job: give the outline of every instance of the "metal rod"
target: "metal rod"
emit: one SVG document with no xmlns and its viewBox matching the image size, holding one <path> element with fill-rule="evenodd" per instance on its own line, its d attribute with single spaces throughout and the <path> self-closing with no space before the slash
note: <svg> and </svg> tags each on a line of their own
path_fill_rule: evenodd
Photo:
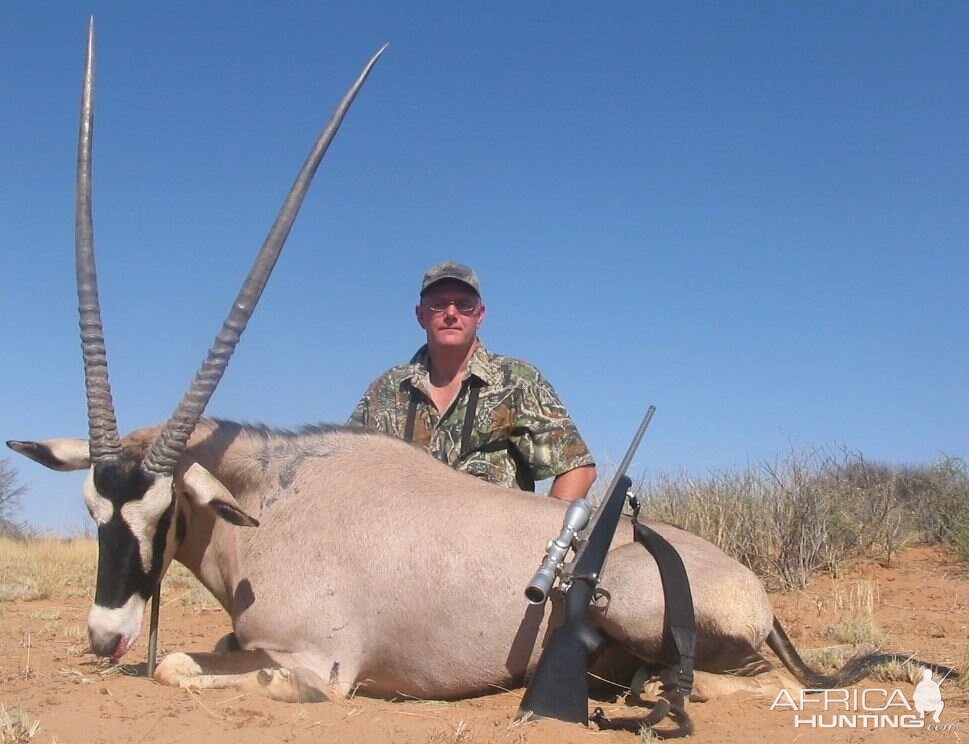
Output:
<svg viewBox="0 0 969 744">
<path fill-rule="evenodd" d="M 650 405 L 631 443 L 618 467 L 608 488 L 604 493 L 603 505 L 613 492 L 621 479 L 625 474 L 651 421 L 656 409 L 654 405 Z M 591 533 L 603 511 L 601 504 L 594 514 L 585 532 L 587 535 Z"/>
<path fill-rule="evenodd" d="M 148 678 L 153 678 L 156 665 L 158 625 L 159 621 L 160 600 L 161 580 L 156 587 L 151 602 L 147 665 L 147 674 Z"/>
</svg>

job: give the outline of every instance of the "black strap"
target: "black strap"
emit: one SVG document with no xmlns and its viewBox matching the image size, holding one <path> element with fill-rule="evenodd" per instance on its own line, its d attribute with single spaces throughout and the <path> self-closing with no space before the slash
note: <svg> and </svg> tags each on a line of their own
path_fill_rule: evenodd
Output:
<svg viewBox="0 0 969 744">
<path fill-rule="evenodd" d="M 466 456 L 471 450 L 471 440 L 480 390 L 480 386 L 472 382 L 469 377 L 468 384 L 469 389 L 467 407 L 461 434 L 461 449 L 459 455 L 459 460 Z M 408 408 L 403 439 L 408 442 L 413 442 L 418 402 L 418 397 L 416 389 L 412 385 L 409 389 L 409 399 Z"/>
<path fill-rule="evenodd" d="M 408 410 L 403 438 L 406 442 L 411 443 L 413 440 L 416 417 L 417 405 L 418 403 L 415 389 L 412 385 L 408 385 L 409 389 L 409 401 Z M 425 356 L 427 352 L 427 343 L 418 349 L 409 361 L 409 364 L 415 364 Z"/>
<path fill-rule="evenodd" d="M 459 459 L 463 459 L 470 451 L 471 443 L 471 436 L 475 419 L 480 390 L 480 386 L 469 379 L 468 384 L 470 387 L 468 398 L 466 413 L 462 429 L 461 440 L 461 447 Z"/>
<path fill-rule="evenodd" d="M 645 727 L 651 728 L 659 738 L 677 738 L 691 735 L 695 729 L 684 707 L 692 691 L 695 648 L 695 613 L 689 581 L 681 557 L 669 542 L 658 533 L 638 520 L 639 504 L 635 497 L 629 497 L 633 507 L 634 540 L 645 546 L 657 563 L 663 588 L 665 607 L 661 653 L 665 661 L 676 674 L 675 688 L 663 687 L 664 694 L 648 717 L 607 718 L 602 709 L 597 707 L 590 718 L 601 729 L 639 731 Z M 652 729 L 668 715 L 676 724 L 673 729 Z"/>
<path fill-rule="evenodd" d="M 506 441 L 508 452 L 516 464 L 516 482 L 520 490 L 534 492 L 536 485 L 533 473 L 531 467 L 519 450 L 512 442 Z"/>
<path fill-rule="evenodd" d="M 492 452 L 505 448 L 516 466 L 516 483 L 522 491 L 535 491 L 535 480 L 530 466 L 517 448 L 508 439 L 489 443 L 476 450 L 482 452 Z M 462 460 L 473 451 L 471 442 L 481 385 L 470 377 L 467 383 L 469 387 L 467 407 L 461 434 L 461 448 L 458 461 Z M 409 389 L 409 403 L 403 439 L 408 442 L 413 442 L 419 393 L 412 385 Z"/>
<path fill-rule="evenodd" d="M 409 443 L 413 442 L 417 407 L 417 397 L 415 393 L 415 389 L 411 386 L 408 409 L 403 440 Z"/>
<path fill-rule="evenodd" d="M 696 630 L 694 606 L 688 577 L 681 557 L 672 545 L 658 533 L 638 520 L 638 513 L 634 518 L 634 539 L 645 547 L 652 555 L 657 563 L 663 588 L 665 604 L 663 637 L 661 650 L 665 659 L 678 669 L 678 691 L 687 699 L 692 690 Z"/>
<path fill-rule="evenodd" d="M 505 450 L 515 464 L 515 469 L 516 484 L 520 490 L 535 492 L 535 481 L 531 467 L 517 447 L 508 439 L 490 441 L 474 451 L 484 453 L 490 453 Z M 511 434 L 515 433 L 514 429 Z"/>
</svg>

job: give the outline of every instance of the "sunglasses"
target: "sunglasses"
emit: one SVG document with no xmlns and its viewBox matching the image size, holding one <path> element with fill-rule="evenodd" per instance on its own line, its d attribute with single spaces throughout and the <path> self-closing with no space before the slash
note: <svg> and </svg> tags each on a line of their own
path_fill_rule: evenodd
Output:
<svg viewBox="0 0 969 744">
<path fill-rule="evenodd" d="M 478 310 L 479 306 L 478 302 L 474 300 L 464 299 L 435 299 L 425 301 L 421 304 L 430 311 L 436 313 L 445 312 L 452 304 L 458 312 L 463 315 L 471 315 Z"/>
</svg>

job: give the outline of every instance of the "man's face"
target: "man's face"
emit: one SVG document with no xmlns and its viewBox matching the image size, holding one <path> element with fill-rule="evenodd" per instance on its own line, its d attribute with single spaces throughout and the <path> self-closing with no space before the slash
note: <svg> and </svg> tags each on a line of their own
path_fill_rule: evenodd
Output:
<svg viewBox="0 0 969 744">
<path fill-rule="evenodd" d="M 476 333 L 484 318 L 485 308 L 476 292 L 462 282 L 445 280 L 431 286 L 423 295 L 420 303 L 416 308 L 417 319 L 422 328 L 426 331 L 428 344 L 440 347 L 468 348 L 474 341 Z"/>
</svg>

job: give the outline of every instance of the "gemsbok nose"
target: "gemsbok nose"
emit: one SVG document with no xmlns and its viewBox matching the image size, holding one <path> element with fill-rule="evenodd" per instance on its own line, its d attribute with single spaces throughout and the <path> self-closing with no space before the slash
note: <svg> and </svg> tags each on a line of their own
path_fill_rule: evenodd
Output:
<svg viewBox="0 0 969 744">
<path fill-rule="evenodd" d="M 106 632 L 102 630 L 89 627 L 88 630 L 89 640 L 92 652 L 99 657 L 105 657 L 116 658 L 120 655 L 116 653 L 122 641 L 122 634 L 117 632 Z"/>
</svg>

